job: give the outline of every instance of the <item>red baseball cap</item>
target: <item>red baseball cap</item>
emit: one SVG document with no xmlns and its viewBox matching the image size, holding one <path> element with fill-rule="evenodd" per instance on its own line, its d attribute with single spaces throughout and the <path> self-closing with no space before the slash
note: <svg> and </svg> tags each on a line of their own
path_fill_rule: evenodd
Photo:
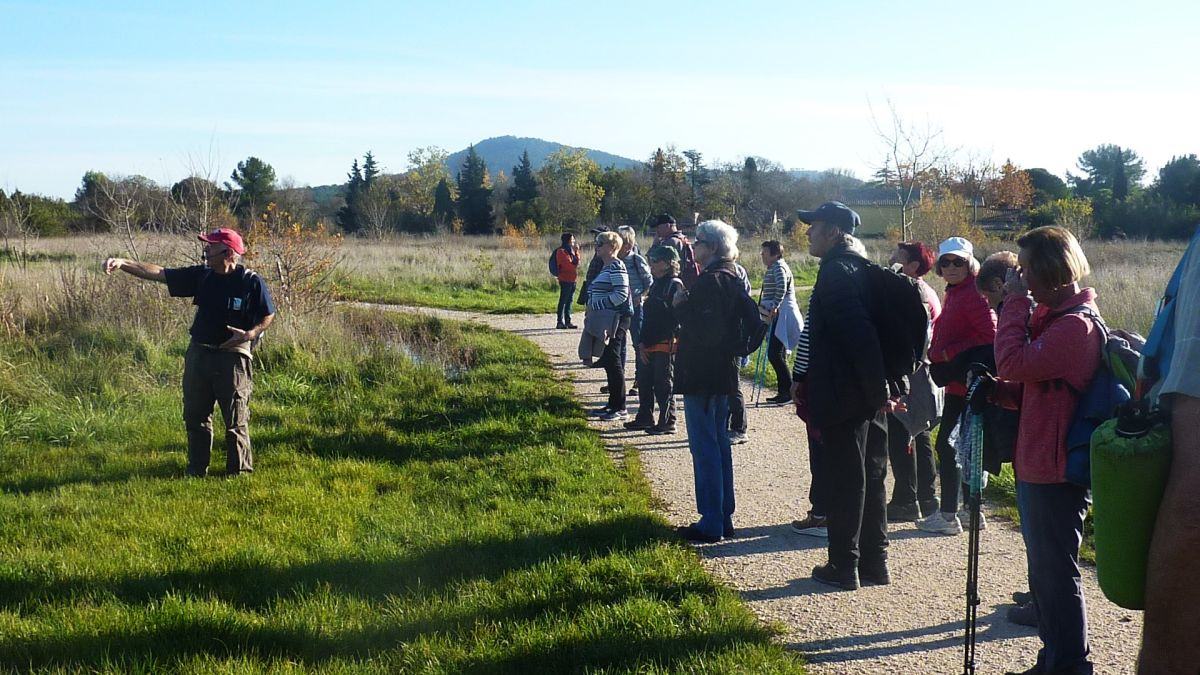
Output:
<svg viewBox="0 0 1200 675">
<path fill-rule="evenodd" d="M 239 255 L 244 254 L 245 248 L 243 240 L 240 234 L 233 230 L 228 228 L 219 228 L 207 234 L 198 235 L 199 240 L 209 243 L 219 243 L 227 246 Z"/>
</svg>

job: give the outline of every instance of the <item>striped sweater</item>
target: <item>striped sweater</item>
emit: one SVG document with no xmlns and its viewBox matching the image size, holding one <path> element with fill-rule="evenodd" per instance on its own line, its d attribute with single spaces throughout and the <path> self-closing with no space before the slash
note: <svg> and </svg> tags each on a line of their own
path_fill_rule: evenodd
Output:
<svg viewBox="0 0 1200 675">
<path fill-rule="evenodd" d="M 629 308 L 630 296 L 629 276 L 623 262 L 619 259 L 614 259 L 604 266 L 588 286 L 588 308 L 594 310 L 609 309 L 627 312 Z"/>
<path fill-rule="evenodd" d="M 795 349 L 795 357 L 792 375 L 794 381 L 804 381 L 808 371 L 810 351 L 810 335 L 808 327 L 812 322 L 812 306 L 810 297 L 809 303 L 805 315 L 808 319 L 803 330 L 799 334 L 797 343 Z"/>
<path fill-rule="evenodd" d="M 766 310 L 772 310 L 779 306 L 786 298 L 790 294 L 794 295 L 794 281 L 790 268 L 784 260 L 781 258 L 773 264 L 764 277 L 761 295 L 761 306 Z"/>
</svg>

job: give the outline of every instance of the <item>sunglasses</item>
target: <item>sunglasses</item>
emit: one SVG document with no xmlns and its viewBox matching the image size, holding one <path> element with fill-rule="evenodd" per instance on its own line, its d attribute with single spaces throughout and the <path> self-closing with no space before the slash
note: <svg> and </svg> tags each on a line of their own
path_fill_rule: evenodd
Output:
<svg viewBox="0 0 1200 675">
<path fill-rule="evenodd" d="M 965 267 L 968 263 L 966 260 L 956 257 L 944 258 L 938 262 L 942 267 L 946 267 L 950 266 L 955 267 Z"/>
</svg>

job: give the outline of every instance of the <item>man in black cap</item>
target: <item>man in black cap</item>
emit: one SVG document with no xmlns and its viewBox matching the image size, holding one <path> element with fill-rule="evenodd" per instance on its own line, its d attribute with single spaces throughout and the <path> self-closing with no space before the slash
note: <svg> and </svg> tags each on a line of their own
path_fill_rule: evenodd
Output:
<svg viewBox="0 0 1200 675">
<path fill-rule="evenodd" d="M 867 262 L 852 235 L 860 223 L 859 215 L 840 202 L 828 202 L 812 211 L 799 211 L 799 220 L 809 224 L 809 252 L 821 261 L 809 308 L 810 359 L 806 375 L 793 385 L 793 397 L 806 400 L 811 423 L 821 432 L 825 476 L 814 476 L 814 480 L 828 480 L 829 505 L 827 519 L 829 562 L 813 569 L 813 579 L 848 590 L 857 590 L 861 581 L 880 585 L 890 583 L 887 562 L 886 499 L 884 484 L 887 460 L 885 407 L 890 403 L 882 350 L 869 310 Z"/>
<path fill-rule="evenodd" d="M 672 215 L 663 213 L 656 217 L 654 245 L 666 245 L 675 249 L 679 255 L 680 269 L 680 277 L 686 288 L 690 288 L 699 275 L 700 267 L 696 261 L 694 251 L 690 241 L 678 228 L 676 221 Z"/>
</svg>

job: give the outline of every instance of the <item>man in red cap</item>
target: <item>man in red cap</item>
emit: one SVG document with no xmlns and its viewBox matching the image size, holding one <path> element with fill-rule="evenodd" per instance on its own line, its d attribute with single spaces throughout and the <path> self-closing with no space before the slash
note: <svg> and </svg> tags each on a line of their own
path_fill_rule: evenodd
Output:
<svg viewBox="0 0 1200 675">
<path fill-rule="evenodd" d="M 252 347 L 272 322 L 276 311 L 270 294 L 262 278 L 238 263 L 245 247 L 241 236 L 233 229 L 221 228 L 198 237 L 204 243 L 203 264 L 189 267 L 171 268 L 119 258 L 109 258 L 104 263 L 105 274 L 120 269 L 138 278 L 165 283 L 172 297 L 192 297 L 197 310 L 190 329 L 191 342 L 185 355 L 183 380 L 184 418 L 188 440 L 188 475 L 200 477 L 206 475 L 211 455 L 213 406 L 219 404 L 226 429 L 227 477 L 254 471 L 248 428 L 249 414 L 248 403 L 252 389 Z"/>
</svg>

